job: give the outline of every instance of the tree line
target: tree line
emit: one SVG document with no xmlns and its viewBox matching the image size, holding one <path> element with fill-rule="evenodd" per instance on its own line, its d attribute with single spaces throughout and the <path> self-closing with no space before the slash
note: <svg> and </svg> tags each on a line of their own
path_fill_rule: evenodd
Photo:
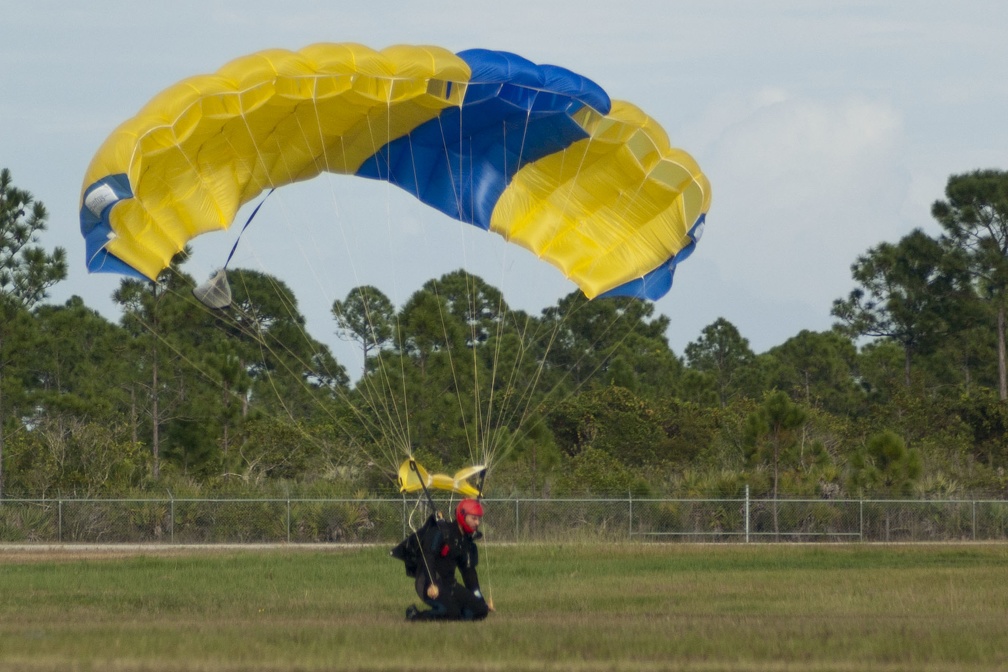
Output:
<svg viewBox="0 0 1008 672">
<path fill-rule="evenodd" d="M 755 353 L 734 324 L 719 318 L 676 355 L 665 336 L 670 321 L 649 303 L 630 299 L 586 300 L 576 291 L 536 315 L 510 308 L 501 290 L 462 270 L 429 280 L 398 308 L 375 286 L 358 286 L 332 305 L 333 329 L 360 348 L 365 366 L 352 374 L 309 332 L 293 292 L 277 277 L 251 269 L 228 270 L 232 304 L 224 310 L 208 309 L 195 298 L 183 251 L 155 282 L 123 279 L 113 297 L 122 315 L 113 323 L 74 297 L 61 306 L 45 303 L 49 290 L 67 276 L 66 252 L 40 244 L 48 216 L 43 204 L 15 184 L 6 168 L 0 174 L 0 494 L 6 497 L 105 496 L 170 491 L 176 496 L 228 493 L 383 494 L 394 492 L 395 466 L 412 451 L 429 470 L 450 473 L 466 464 L 489 463 L 488 494 L 551 496 L 598 494 L 735 496 L 747 485 L 754 496 L 792 497 L 1005 495 L 1008 490 L 1008 389 L 1005 350 L 1005 307 L 1008 300 L 1008 173 L 990 170 L 952 176 L 931 212 L 943 231 L 937 238 L 916 229 L 895 243 L 881 242 L 852 263 L 853 291 L 832 303 L 835 326 L 828 332 L 803 331 L 764 353 Z"/>
</svg>

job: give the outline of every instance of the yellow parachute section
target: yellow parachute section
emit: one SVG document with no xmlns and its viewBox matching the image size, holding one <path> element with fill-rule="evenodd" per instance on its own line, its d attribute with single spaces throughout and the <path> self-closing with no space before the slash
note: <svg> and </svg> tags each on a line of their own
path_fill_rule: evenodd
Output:
<svg viewBox="0 0 1008 672">
<path fill-rule="evenodd" d="M 700 233 L 696 226 L 710 207 L 711 188 L 695 160 L 683 150 L 672 147 L 664 128 L 634 105 L 624 101 L 613 101 L 609 114 L 602 116 L 587 109 L 579 116 L 590 137 L 571 145 L 563 152 L 549 155 L 519 171 L 496 205 L 490 229 L 554 264 L 591 298 L 652 272 L 656 263 L 674 259 L 685 250 L 688 255 Z M 658 298 L 644 294 L 641 298 Z"/>
<path fill-rule="evenodd" d="M 448 83 L 468 80 L 468 66 L 449 51 L 435 47 L 390 48 L 380 53 L 360 45 L 314 45 L 297 52 L 265 51 L 233 61 L 214 74 L 198 76 L 179 82 L 152 99 L 138 114 L 121 125 L 98 150 L 86 173 L 84 185 L 98 184 L 104 177 L 124 174 L 133 194 L 117 202 L 108 217 L 112 232 L 103 249 L 147 278 L 155 278 L 192 237 L 230 226 L 239 208 L 265 190 L 316 176 L 322 172 L 353 173 L 384 144 L 437 115 L 446 106 L 460 104 L 464 89 Z"/>
<path fill-rule="evenodd" d="M 431 474 L 412 459 L 407 459 L 400 466 L 398 472 L 398 483 L 401 493 L 416 493 L 421 492 L 426 488 L 452 492 L 470 498 L 476 498 L 481 496 L 480 491 L 467 480 L 478 475 L 486 469 L 483 465 L 477 465 L 466 467 L 458 471 L 452 477 L 445 474 Z"/>
</svg>

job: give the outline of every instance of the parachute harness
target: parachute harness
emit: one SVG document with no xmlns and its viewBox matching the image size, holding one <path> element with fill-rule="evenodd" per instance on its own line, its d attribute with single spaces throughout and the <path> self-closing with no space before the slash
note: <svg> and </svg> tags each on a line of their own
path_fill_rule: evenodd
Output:
<svg viewBox="0 0 1008 672">
<path fill-rule="evenodd" d="M 416 538 L 417 543 L 421 548 L 420 557 L 423 562 L 425 572 L 428 578 L 428 580 L 433 581 L 432 573 L 429 566 L 425 553 L 423 552 L 422 545 L 423 540 L 419 537 L 419 529 L 414 523 L 413 516 L 419 509 L 422 498 L 418 497 L 415 505 L 409 515 L 409 526 L 413 534 Z M 439 513 L 435 511 L 434 515 L 439 517 Z"/>
<path fill-rule="evenodd" d="M 428 489 L 424 479 L 421 475 L 420 469 L 415 460 L 411 458 L 409 461 L 409 469 L 417 476 L 422 488 L 422 495 L 417 498 L 416 504 L 410 514 L 409 519 L 409 525 L 414 535 L 421 550 L 420 555 L 424 565 L 424 569 L 430 583 L 433 583 L 433 576 L 422 545 L 423 541 L 419 536 L 419 529 L 414 525 L 413 516 L 415 512 L 419 509 L 421 501 L 425 499 L 432 512 L 432 514 L 438 521 L 443 520 L 443 515 L 438 509 Z"/>
</svg>

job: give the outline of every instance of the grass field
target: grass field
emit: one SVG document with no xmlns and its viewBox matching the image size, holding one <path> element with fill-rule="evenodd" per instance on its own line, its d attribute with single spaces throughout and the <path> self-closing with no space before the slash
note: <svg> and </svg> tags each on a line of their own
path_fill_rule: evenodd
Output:
<svg viewBox="0 0 1008 672">
<path fill-rule="evenodd" d="M 265 549 L 0 549 L 0 670 L 45 670 L 547 670 L 1008 670 L 1008 545 L 618 545 L 484 546 L 482 576 L 498 610 L 484 623 L 405 623 L 402 612 L 415 598 L 401 565 L 387 557 L 385 548 L 300 547 Z"/>
</svg>

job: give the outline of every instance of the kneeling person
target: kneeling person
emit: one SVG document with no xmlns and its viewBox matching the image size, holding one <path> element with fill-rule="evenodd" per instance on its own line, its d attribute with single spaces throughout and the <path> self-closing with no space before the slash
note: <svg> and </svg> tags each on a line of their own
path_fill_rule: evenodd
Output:
<svg viewBox="0 0 1008 672">
<path fill-rule="evenodd" d="M 481 592 L 476 567 L 478 563 L 478 551 L 475 541 L 481 537 L 478 529 L 482 521 L 483 509 L 479 501 L 466 498 L 458 504 L 454 521 L 437 520 L 435 525 L 427 525 L 421 531 L 419 542 L 422 560 L 417 566 L 415 587 L 418 595 L 430 609 L 422 610 L 410 605 L 405 614 L 409 620 L 480 620 L 487 616 L 490 608 Z M 462 583 L 457 580 L 456 572 L 461 575 Z"/>
</svg>

